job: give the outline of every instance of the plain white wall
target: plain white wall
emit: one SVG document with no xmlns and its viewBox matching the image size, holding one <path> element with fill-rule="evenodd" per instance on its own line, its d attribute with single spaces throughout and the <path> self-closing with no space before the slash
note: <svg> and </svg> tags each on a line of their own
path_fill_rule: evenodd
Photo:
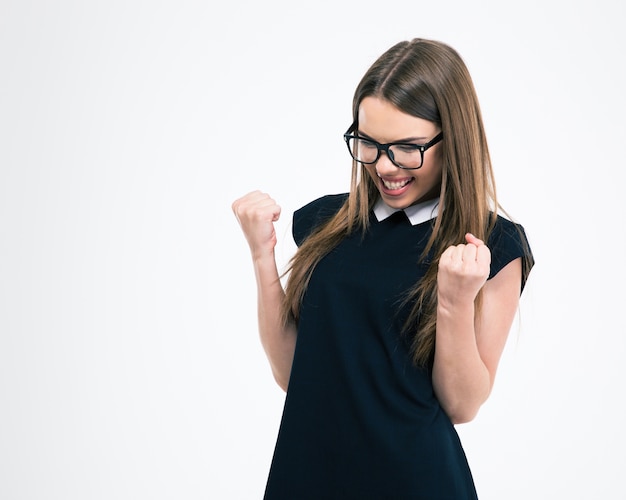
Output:
<svg viewBox="0 0 626 500">
<path fill-rule="evenodd" d="M 284 215 L 278 224 L 280 265 L 293 252 L 289 219 L 294 209 L 318 196 L 347 190 L 350 164 L 341 135 L 349 124 L 352 92 L 366 68 L 394 42 L 419 36 L 442 40 L 457 48 L 470 68 L 481 100 L 502 203 L 526 227 L 537 261 L 502 361 L 494 392 L 475 421 L 459 427 L 482 500 L 624 499 L 625 381 L 624 259 L 626 206 L 622 186 L 625 98 L 623 7 L 616 1 L 577 2 L 534 0 L 518 4 L 490 1 L 229 2 L 112 0 L 95 2 L 2 0 L 0 16 L 0 499 L 261 499 L 282 410 L 283 395 L 274 383 L 256 334 L 255 289 L 247 247 L 229 207 L 233 200 L 254 188 L 268 191 L 282 204 Z"/>
</svg>

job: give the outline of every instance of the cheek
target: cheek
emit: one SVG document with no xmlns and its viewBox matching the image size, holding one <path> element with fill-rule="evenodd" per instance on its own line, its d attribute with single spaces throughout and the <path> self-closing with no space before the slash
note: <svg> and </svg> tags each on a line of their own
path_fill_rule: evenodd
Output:
<svg viewBox="0 0 626 500">
<path fill-rule="evenodd" d="M 432 181 L 440 181 L 442 174 L 442 161 L 441 156 L 437 150 L 438 154 L 431 159 L 432 160 L 423 166 L 424 174 Z"/>
<path fill-rule="evenodd" d="M 440 181 L 442 176 L 442 171 L 441 164 L 437 163 L 433 165 L 432 164 L 431 168 L 428 173 L 429 178 L 434 181 Z"/>
</svg>

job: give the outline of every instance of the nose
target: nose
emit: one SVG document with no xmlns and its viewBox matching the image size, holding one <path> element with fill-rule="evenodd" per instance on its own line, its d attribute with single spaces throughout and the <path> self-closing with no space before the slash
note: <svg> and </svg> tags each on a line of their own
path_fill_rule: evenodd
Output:
<svg viewBox="0 0 626 500">
<path fill-rule="evenodd" d="M 400 168 L 395 165 L 390 159 L 387 152 L 381 151 L 379 158 L 376 163 L 376 170 L 379 175 L 389 175 L 396 174 Z"/>
</svg>

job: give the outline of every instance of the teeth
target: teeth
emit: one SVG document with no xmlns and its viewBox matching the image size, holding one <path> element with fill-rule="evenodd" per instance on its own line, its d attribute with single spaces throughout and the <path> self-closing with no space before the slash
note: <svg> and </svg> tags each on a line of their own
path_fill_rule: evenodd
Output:
<svg viewBox="0 0 626 500">
<path fill-rule="evenodd" d="M 411 181 L 409 180 L 411 179 L 398 182 L 393 182 L 382 179 L 383 182 L 386 188 L 391 190 L 395 190 L 399 189 L 403 187 Z"/>
</svg>

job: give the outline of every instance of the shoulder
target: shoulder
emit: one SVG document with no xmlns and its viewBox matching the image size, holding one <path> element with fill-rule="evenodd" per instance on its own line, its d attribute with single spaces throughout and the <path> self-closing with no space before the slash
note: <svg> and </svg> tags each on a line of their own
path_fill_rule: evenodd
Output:
<svg viewBox="0 0 626 500">
<path fill-rule="evenodd" d="M 293 234 L 296 244 L 300 245 L 304 240 L 314 229 L 337 213 L 348 197 L 347 193 L 322 196 L 308 203 L 294 212 L 293 219 Z"/>
<path fill-rule="evenodd" d="M 490 249 L 492 257 L 490 279 L 494 276 L 509 263 L 518 258 L 522 258 L 523 270 L 523 276 L 526 277 L 534 264 L 534 261 L 530 245 L 523 226 L 510 220 L 498 215 L 494 226 L 489 235 L 487 245 Z M 522 289 L 524 285 L 525 278 L 523 278 Z"/>
<path fill-rule="evenodd" d="M 527 241 L 523 226 L 506 218 L 498 214 L 496 220 L 488 239 L 490 246 L 494 248 L 499 247 L 503 247 L 518 246 Z"/>
</svg>

